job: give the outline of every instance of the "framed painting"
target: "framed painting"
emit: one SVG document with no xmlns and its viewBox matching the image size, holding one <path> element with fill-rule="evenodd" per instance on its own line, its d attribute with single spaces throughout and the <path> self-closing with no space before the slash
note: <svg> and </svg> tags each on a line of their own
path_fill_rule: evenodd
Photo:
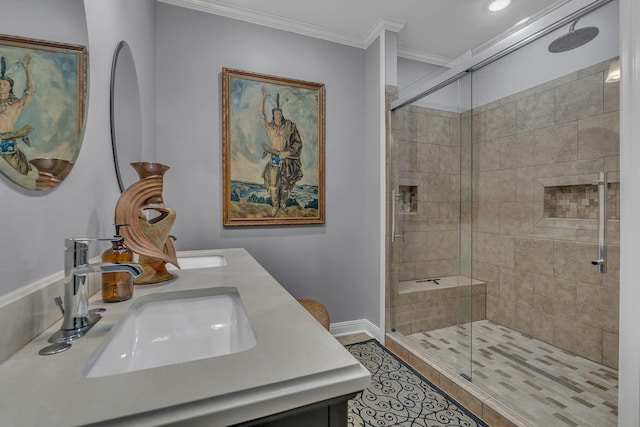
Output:
<svg viewBox="0 0 640 427">
<path fill-rule="evenodd" d="M 0 35 L 0 171 L 13 182 L 24 188 L 35 190 L 48 190 L 58 185 L 69 173 L 80 151 L 84 121 L 86 96 L 87 55 L 86 46 L 75 45 L 6 35 Z"/>
<path fill-rule="evenodd" d="M 325 89 L 323 84 L 224 68 L 222 72 L 223 140 L 223 226 L 264 225 L 320 224 L 325 222 L 324 154 L 325 118 Z"/>
</svg>

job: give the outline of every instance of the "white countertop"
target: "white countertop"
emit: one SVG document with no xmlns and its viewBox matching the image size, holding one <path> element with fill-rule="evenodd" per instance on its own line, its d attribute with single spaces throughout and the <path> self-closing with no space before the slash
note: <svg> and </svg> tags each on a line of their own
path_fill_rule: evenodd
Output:
<svg viewBox="0 0 640 427">
<path fill-rule="evenodd" d="M 363 390 L 369 385 L 370 375 L 331 334 L 327 331 L 243 249 L 227 249 L 202 252 L 209 254 L 224 254 L 227 266 L 178 271 L 176 280 L 163 285 L 139 285 L 135 287 L 133 299 L 115 304 L 102 303 L 99 293 L 91 299 L 90 308 L 107 307 L 102 319 L 85 336 L 74 342 L 69 350 L 56 355 L 40 356 L 37 351 L 49 344 L 46 340 L 60 327 L 61 321 L 52 326 L 0 366 L 0 424 L 15 426 L 72 426 L 98 423 L 115 424 L 155 425 L 215 414 L 211 426 L 227 426 Z M 237 287 L 258 342 L 253 348 L 239 353 L 104 377 L 88 378 L 81 373 L 97 347 L 135 299 L 151 293 L 211 287 L 232 286 Z"/>
</svg>

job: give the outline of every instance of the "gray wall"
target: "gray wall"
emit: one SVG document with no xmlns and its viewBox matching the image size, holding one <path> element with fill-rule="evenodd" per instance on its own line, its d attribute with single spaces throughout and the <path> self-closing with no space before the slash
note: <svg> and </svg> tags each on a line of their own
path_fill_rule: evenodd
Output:
<svg viewBox="0 0 640 427">
<path fill-rule="evenodd" d="M 89 48 L 89 94 L 87 118 L 82 148 L 76 164 L 65 181 L 53 190 L 45 192 L 33 192 L 22 190 L 3 177 L 0 192 L 2 203 L 0 215 L 3 225 L 3 241 L 0 254 L 0 270 L 2 274 L 0 285 L 0 296 L 21 289 L 30 284 L 61 271 L 63 267 L 63 241 L 65 237 L 77 236 L 106 235 L 112 233 L 113 211 L 119 192 L 115 176 L 111 151 L 109 119 L 109 87 L 111 63 L 114 49 L 119 40 L 127 38 L 135 53 L 142 53 L 138 62 L 139 71 L 152 76 L 155 64 L 153 40 L 155 0 L 146 0 L 133 3 L 125 0 L 92 0 L 86 2 L 87 12 L 86 20 L 84 2 L 80 0 L 61 0 L 54 2 L 39 0 L 19 0 L 2 3 L 12 15 L 3 25 L 3 33 L 83 45 Z M 152 77 L 141 83 L 144 134 L 148 141 L 154 141 L 155 123 L 154 100 L 155 88 Z M 106 247 L 96 247 L 92 255 L 96 255 Z"/>
<path fill-rule="evenodd" d="M 365 194 L 376 191 L 379 180 L 367 170 L 367 148 L 370 141 L 366 141 L 365 98 L 365 51 L 204 13 L 159 3 L 157 7 L 157 160 L 172 167 L 165 175 L 164 201 L 177 210 L 177 219 L 171 233 L 177 237 L 177 249 L 245 247 L 294 297 L 316 298 L 326 305 L 334 322 L 365 318 L 377 321 L 379 306 L 365 303 L 365 297 L 375 292 L 374 300 L 379 301 L 378 283 L 370 283 L 375 277 L 363 274 L 372 266 L 377 269 L 378 258 L 372 260 L 366 248 L 368 233 L 378 233 L 368 228 L 369 219 L 380 213 L 369 211 Z M 222 228 L 222 199 L 221 71 L 223 67 L 232 68 L 322 83 L 326 84 L 326 224 L 310 226 Z"/>
</svg>

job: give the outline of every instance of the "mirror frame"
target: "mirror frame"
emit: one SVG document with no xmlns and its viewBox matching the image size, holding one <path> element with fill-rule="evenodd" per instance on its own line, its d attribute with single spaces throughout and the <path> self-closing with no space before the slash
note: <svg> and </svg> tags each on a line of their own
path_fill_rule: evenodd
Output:
<svg viewBox="0 0 640 427">
<path fill-rule="evenodd" d="M 118 67 L 118 63 L 122 52 L 124 48 L 128 49 L 133 61 L 133 56 L 130 48 L 127 42 L 123 40 L 118 43 L 115 49 L 112 62 L 110 82 L 110 127 L 112 151 L 116 176 L 120 192 L 123 192 L 126 188 L 123 181 L 123 176 L 121 169 L 120 161 L 118 155 L 116 131 L 116 78 Z M 135 74 L 137 94 L 138 98 L 138 104 L 140 104 L 139 89 L 137 85 L 137 74 Z M 132 159 L 132 161 L 141 161 L 138 157 L 137 159 Z M 133 67 L 135 73 L 135 63 L 132 63 Z"/>
</svg>

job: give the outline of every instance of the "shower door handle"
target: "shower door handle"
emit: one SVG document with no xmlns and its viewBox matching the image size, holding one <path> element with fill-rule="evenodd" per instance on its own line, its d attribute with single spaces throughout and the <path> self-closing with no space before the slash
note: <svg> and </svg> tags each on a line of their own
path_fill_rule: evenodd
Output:
<svg viewBox="0 0 640 427">
<path fill-rule="evenodd" d="M 391 240 L 393 244 L 397 238 L 402 238 L 405 236 L 402 234 L 396 234 L 396 200 L 399 196 L 400 195 L 396 194 L 395 190 L 392 190 L 392 199 L 391 204 L 392 202 L 391 211 L 392 209 L 391 218 Z"/>
<path fill-rule="evenodd" d="M 607 269 L 606 237 L 607 219 L 607 211 L 606 207 L 607 199 L 607 176 L 606 172 L 598 172 L 598 179 L 593 181 L 593 184 L 598 186 L 598 258 L 591 261 L 592 265 L 598 266 L 599 273 L 606 273 Z"/>
</svg>

